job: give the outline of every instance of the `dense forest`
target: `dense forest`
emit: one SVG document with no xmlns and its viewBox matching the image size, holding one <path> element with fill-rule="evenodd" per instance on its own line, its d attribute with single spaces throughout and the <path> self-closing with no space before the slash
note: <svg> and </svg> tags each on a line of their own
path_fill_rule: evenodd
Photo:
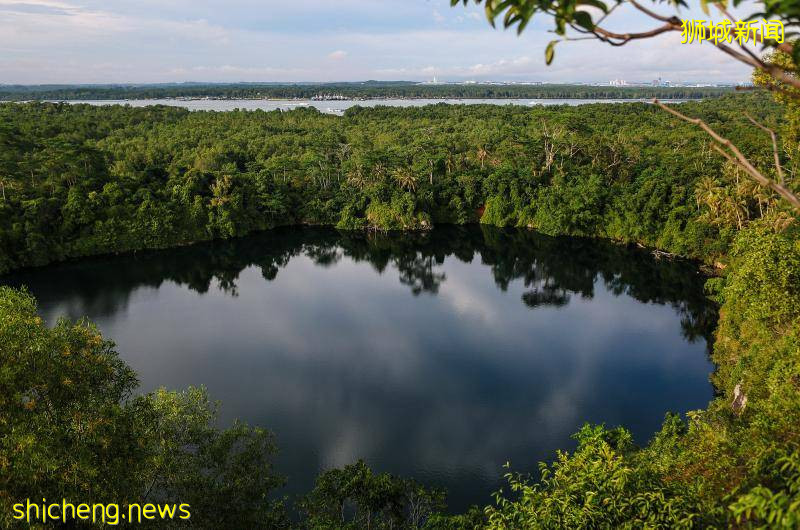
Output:
<svg viewBox="0 0 800 530">
<path fill-rule="evenodd" d="M 0 100 L 18 101 L 43 100 L 99 100 L 187 98 L 248 99 L 308 99 L 316 97 L 335 97 L 351 99 L 410 98 L 459 98 L 472 99 L 491 98 L 514 99 L 518 98 L 547 99 L 577 98 L 584 99 L 626 99 L 637 98 L 692 99 L 714 97 L 733 92 L 733 88 L 721 87 L 623 87 L 588 85 L 532 84 L 423 84 L 408 82 L 382 82 L 373 81 L 360 83 L 292 84 L 260 84 L 256 83 L 218 84 L 193 83 L 156 85 L 0 85 Z"/>
<path fill-rule="evenodd" d="M 735 228 L 771 209 L 770 196 L 752 198 L 744 180 L 731 194 L 717 193 L 725 178 L 721 158 L 703 146 L 702 132 L 687 126 L 676 126 L 666 114 L 646 103 L 529 109 L 520 107 L 438 105 L 416 109 L 352 108 L 343 117 L 325 116 L 311 108 L 284 112 L 196 112 L 164 107 L 133 108 L 31 103 L 0 105 L 0 250 L 0 272 L 79 256 L 172 246 L 218 238 L 227 238 L 286 224 L 326 224 L 345 229 L 426 229 L 434 223 L 471 223 L 532 227 L 549 234 L 595 235 L 653 246 L 683 255 L 711 258 L 725 251 Z M 715 122 L 731 122 L 730 135 L 757 154 L 768 153 L 768 138 L 739 116 L 744 109 L 772 122 L 780 110 L 765 97 L 753 95 L 686 104 L 681 108 Z M 709 192 L 695 201 L 697 187 Z"/>
<path fill-rule="evenodd" d="M 62 321 L 51 329 L 37 316 L 35 300 L 24 291 L 0 288 L 0 350 L 5 361 L 0 376 L 0 517 L 9 517 L 8 501 L 34 491 L 56 498 L 92 494 L 96 500 L 146 497 L 158 502 L 187 498 L 206 518 L 192 523 L 209 527 L 224 525 L 375 528 L 676 527 L 773 526 L 798 527 L 800 494 L 800 237 L 794 212 L 713 151 L 702 131 L 644 103 L 538 108 L 440 105 L 403 109 L 354 107 L 338 118 L 305 108 L 288 112 L 191 112 L 173 108 L 26 103 L 0 105 L 0 270 L 6 271 L 84 256 L 182 245 L 204 240 L 233 238 L 284 224 L 330 225 L 346 231 L 425 230 L 435 224 L 482 224 L 531 228 L 547 234 L 595 236 L 697 258 L 720 271 L 705 287 L 720 307 L 712 356 L 717 368 L 712 376 L 719 398 L 685 418 L 670 414 L 648 445 L 638 449 L 625 429 L 586 425 L 576 436 L 578 449 L 543 465 L 538 480 L 510 473 L 508 489 L 464 515 L 445 515 L 443 494 L 408 480 L 374 472 L 361 463 L 322 473 L 314 490 L 297 504 L 299 516 L 290 524 L 285 503 L 271 495 L 282 482 L 269 465 L 276 445 L 268 432 L 238 424 L 225 432 L 213 428 L 215 407 L 201 389 L 134 397 L 135 376 L 91 323 Z M 798 122 L 795 108 L 778 106 L 765 94 L 742 94 L 680 105 L 681 112 L 701 118 L 735 142 L 759 167 L 770 168 L 773 156 L 769 136 L 746 120 L 744 113 L 780 130 L 786 184 L 796 187 Z"/>
</svg>

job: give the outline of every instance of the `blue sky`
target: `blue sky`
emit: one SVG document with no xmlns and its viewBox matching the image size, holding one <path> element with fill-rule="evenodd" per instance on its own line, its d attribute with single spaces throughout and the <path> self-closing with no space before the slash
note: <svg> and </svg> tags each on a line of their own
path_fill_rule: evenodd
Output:
<svg viewBox="0 0 800 530">
<path fill-rule="evenodd" d="M 493 30 L 487 23 L 479 7 L 451 8 L 446 0 L 0 0 L 0 83 L 130 83 L 200 81 L 256 81 L 426 80 L 435 75 L 442 80 L 506 80 L 560 82 L 604 82 L 619 78 L 631 81 L 647 81 L 659 76 L 675 81 L 741 82 L 748 79 L 749 69 L 732 61 L 709 45 L 681 45 L 678 33 L 614 48 L 594 42 L 560 43 L 553 66 L 545 66 L 543 56 L 546 43 L 553 38 L 548 19 L 537 19 L 520 38 L 512 31 Z M 607 25 L 613 30 L 635 30 L 654 26 L 626 6 L 617 11 Z M 702 14 L 691 12 L 686 15 L 703 18 Z"/>
</svg>

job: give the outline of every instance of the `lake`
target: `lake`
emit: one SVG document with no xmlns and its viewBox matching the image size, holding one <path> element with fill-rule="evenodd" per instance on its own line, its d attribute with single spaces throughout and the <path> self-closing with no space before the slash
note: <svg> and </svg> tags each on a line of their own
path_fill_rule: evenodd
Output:
<svg viewBox="0 0 800 530">
<path fill-rule="evenodd" d="M 417 107 L 442 103 L 454 105 L 461 104 L 473 105 L 480 104 L 532 106 L 536 105 L 568 105 L 572 106 L 595 103 L 616 103 L 649 102 L 651 99 L 386 99 L 318 101 L 306 100 L 265 100 L 243 99 L 239 100 L 191 99 L 145 99 L 141 100 L 72 100 L 67 102 L 77 104 L 81 103 L 95 105 L 129 105 L 135 107 L 142 107 L 156 105 L 183 107 L 193 111 L 229 111 L 237 109 L 245 110 L 284 111 L 305 107 L 312 107 L 324 113 L 342 115 L 345 110 L 353 106 L 372 107 L 380 106 L 401 107 Z M 685 100 L 663 100 L 664 103 L 679 103 Z"/>
<path fill-rule="evenodd" d="M 319 228 L 284 228 L 233 241 L 197 245 L 174 250 L 90 259 L 30 270 L 0 279 L 3 284 L 26 285 L 39 300 L 42 316 L 51 324 L 60 316 L 91 318 L 140 376 L 143 391 L 205 384 L 213 398 L 221 401 L 221 423 L 227 425 L 235 418 L 273 430 L 280 449 L 276 468 L 290 480 L 282 495 L 309 491 L 319 471 L 363 459 L 377 471 L 387 471 L 448 489 L 451 510 L 491 502 L 490 493 L 502 485 L 503 464 L 508 460 L 517 471 L 536 471 L 538 461 L 551 459 L 558 448 L 573 449 L 570 437 L 585 421 L 630 427 L 638 443 L 645 443 L 658 429 L 666 411 L 684 412 L 705 407 L 713 395 L 708 347 L 717 312 L 703 295 L 703 277 L 691 263 L 655 258 L 647 251 L 589 239 L 548 237 L 532 231 L 469 226 L 439 227 L 427 233 L 395 234 L 351 233 Z"/>
</svg>

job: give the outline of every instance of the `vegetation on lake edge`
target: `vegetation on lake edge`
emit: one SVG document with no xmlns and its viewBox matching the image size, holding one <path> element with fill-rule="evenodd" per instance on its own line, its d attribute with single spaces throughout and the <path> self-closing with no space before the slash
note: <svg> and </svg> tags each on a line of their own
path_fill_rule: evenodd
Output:
<svg viewBox="0 0 800 530">
<path fill-rule="evenodd" d="M 198 241 L 239 236 L 280 225 L 324 224 L 346 229 L 423 229 L 433 224 L 482 222 L 495 225 L 533 227 L 545 233 L 596 236 L 643 244 L 688 256 L 711 259 L 724 255 L 733 234 L 750 220 L 767 215 L 779 223 L 782 215 L 773 194 L 752 184 L 705 146 L 703 133 L 688 125 L 678 125 L 651 105 L 631 104 L 546 108 L 438 105 L 414 109 L 352 108 L 343 117 L 327 116 L 309 108 L 286 112 L 196 112 L 164 107 L 140 108 L 33 103 L 0 105 L 0 272 L 81 256 L 174 246 Z M 769 123 L 780 119 L 781 109 L 762 94 L 683 104 L 685 110 L 705 118 L 747 149 L 759 161 L 769 163 L 769 139 L 740 116 L 746 111 Z"/>
<path fill-rule="evenodd" d="M 5 270 L 71 257 L 235 236 L 285 223 L 335 224 L 342 228 L 409 229 L 444 222 L 531 226 L 548 233 L 598 236 L 645 244 L 727 265 L 724 276 L 709 282 L 709 291 L 722 305 L 714 349 L 716 398 L 705 411 L 690 412 L 687 420 L 668 414 L 662 429 L 645 448 L 635 448 L 626 430 L 587 426 L 578 433 L 578 449 L 543 467 L 540 482 L 509 474 L 509 491 L 497 494 L 494 505 L 458 516 L 439 515 L 440 495 L 388 475 L 376 475 L 359 464 L 324 474 L 304 505 L 308 527 L 364 527 L 426 526 L 432 528 L 786 526 L 800 525 L 800 452 L 800 233 L 790 210 L 707 151 L 702 135 L 642 105 L 546 109 L 497 108 L 353 109 L 340 119 L 305 110 L 288 113 L 190 113 L 174 109 L 95 108 L 31 104 L 0 106 L 3 190 L 0 209 L 0 246 Z M 5 288 L 0 296 L 2 350 L 0 444 L 0 507 L 25 491 L 47 491 L 49 497 L 97 491 L 99 498 L 134 498 L 143 491 L 169 498 L 198 486 L 208 491 L 207 502 L 230 501 L 230 509 L 208 524 L 239 521 L 265 526 L 287 525 L 283 506 L 266 497 L 281 481 L 268 468 L 272 446 L 267 433 L 242 426 L 223 432 L 210 429 L 213 408 L 202 392 L 162 393 L 128 400 L 135 378 L 90 325 L 63 322 L 50 331 L 37 317 L 31 297 Z M 685 105 L 681 110 L 719 126 L 755 159 L 768 150 L 768 138 L 736 117 L 744 109 L 767 123 L 777 122 L 783 111 L 761 96 L 752 95 Z M 794 175 L 798 145 L 792 119 L 782 134 L 788 174 Z M 412 518 L 412 506 L 424 506 L 423 517 Z M 120 470 L 100 481 L 98 470 Z M 147 426 L 138 424 L 138 414 L 153 421 Z"/>
</svg>

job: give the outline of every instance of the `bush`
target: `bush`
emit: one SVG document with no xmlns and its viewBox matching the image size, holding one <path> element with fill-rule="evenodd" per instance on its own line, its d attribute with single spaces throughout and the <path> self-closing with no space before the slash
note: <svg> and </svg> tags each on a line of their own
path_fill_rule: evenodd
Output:
<svg viewBox="0 0 800 530">
<path fill-rule="evenodd" d="M 51 329 L 37 316 L 35 300 L 26 292 L 0 286 L 0 526 L 7 527 L 14 523 L 12 505 L 27 499 L 95 503 L 189 503 L 192 507 L 191 525 L 212 528 L 222 525 L 241 524 L 283 526 L 286 520 L 282 504 L 269 499 L 270 492 L 284 482 L 270 468 L 275 447 L 270 433 L 238 424 L 227 430 L 216 429 L 216 410 L 203 389 L 190 389 L 184 392 L 161 391 L 136 398 L 131 397 L 138 384 L 135 375 L 94 327 L 86 321 L 74 324 L 62 319 Z"/>
</svg>

